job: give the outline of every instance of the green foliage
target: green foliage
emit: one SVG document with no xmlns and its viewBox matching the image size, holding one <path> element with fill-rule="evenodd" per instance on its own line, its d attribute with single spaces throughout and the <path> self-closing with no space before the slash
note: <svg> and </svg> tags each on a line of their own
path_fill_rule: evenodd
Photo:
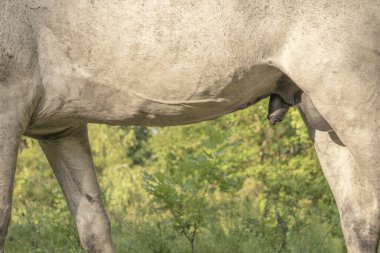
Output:
<svg viewBox="0 0 380 253">
<path fill-rule="evenodd" d="M 95 163 L 104 198 L 113 226 L 113 235 L 117 252 L 162 253 L 194 252 L 198 253 L 295 252 L 345 252 L 335 203 L 321 171 L 305 129 L 297 111 L 291 110 L 286 119 L 275 127 L 270 126 L 266 119 L 266 101 L 245 110 L 225 116 L 217 120 L 188 126 L 161 128 L 90 126 L 90 136 Z M 25 139 L 18 164 L 14 196 L 13 219 L 7 246 L 8 252 L 82 252 L 68 209 L 52 173 L 36 142 L 29 139 Z"/>
</svg>

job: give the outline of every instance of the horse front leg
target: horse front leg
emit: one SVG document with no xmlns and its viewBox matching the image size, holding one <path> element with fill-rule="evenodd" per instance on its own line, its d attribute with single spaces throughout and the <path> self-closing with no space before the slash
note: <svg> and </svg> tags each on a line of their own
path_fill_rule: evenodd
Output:
<svg viewBox="0 0 380 253">
<path fill-rule="evenodd" d="M 96 177 L 91 152 L 87 134 L 87 126 L 79 126 L 81 127 L 67 129 L 66 131 L 55 136 L 49 135 L 48 139 L 40 140 L 40 144 L 51 165 L 61 187 L 69 206 L 75 222 L 79 235 L 81 243 L 86 252 L 93 253 L 97 252 L 102 253 L 112 253 L 113 249 L 111 237 L 111 233 L 110 222 L 102 202 L 100 189 Z"/>
<path fill-rule="evenodd" d="M 4 246 L 11 218 L 12 197 L 14 180 L 18 150 L 22 135 L 27 127 L 30 120 L 29 116 L 35 105 L 34 100 L 32 88 L 27 89 L 26 87 L 30 84 L 29 80 L 7 78 L 7 80 L 0 80 L 0 253 L 4 253 Z"/>
<path fill-rule="evenodd" d="M 6 237 L 11 218 L 12 198 L 13 187 L 18 149 L 20 141 L 20 135 L 13 127 L 11 128 L 9 124 L 11 119 L 0 115 L 0 253 L 4 253 L 4 246 Z"/>
</svg>

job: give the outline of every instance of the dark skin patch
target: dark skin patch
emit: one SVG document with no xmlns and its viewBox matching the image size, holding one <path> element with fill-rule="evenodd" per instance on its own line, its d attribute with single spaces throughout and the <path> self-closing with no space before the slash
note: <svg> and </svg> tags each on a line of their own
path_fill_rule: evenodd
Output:
<svg viewBox="0 0 380 253">
<path fill-rule="evenodd" d="M 374 49 L 376 50 L 371 50 L 378 56 L 380 56 L 380 50 L 378 50 Z"/>
<path fill-rule="evenodd" d="M 335 131 L 331 131 L 330 133 L 329 131 L 329 135 L 330 137 L 334 142 L 335 143 L 341 146 L 345 147 L 345 145 L 340 139 L 336 133 Z"/>
<path fill-rule="evenodd" d="M 374 235 L 378 233 L 375 227 L 371 227 L 368 231 L 363 231 L 364 228 L 369 227 L 365 219 L 353 219 L 354 215 L 353 210 L 350 205 L 346 204 L 346 205 L 342 207 L 341 211 L 342 215 L 342 224 L 344 224 L 348 227 L 352 227 L 352 231 L 347 239 L 347 244 L 352 245 L 356 241 L 359 247 L 362 252 L 376 252 L 377 246 L 379 246 L 375 243 L 379 240 L 365 235 Z M 356 238 L 356 240 L 353 239 Z"/>
<path fill-rule="evenodd" d="M 95 253 L 100 253 L 100 251 L 98 249 L 96 241 L 96 236 L 94 234 L 90 234 L 85 237 L 83 241 L 84 246 L 87 250 L 88 252 Z"/>
<path fill-rule="evenodd" d="M 378 246 L 374 243 L 373 238 L 369 238 L 363 235 L 362 227 L 363 229 L 367 225 L 364 220 L 359 220 L 357 221 L 353 221 L 351 222 L 355 224 L 353 227 L 353 231 L 357 238 L 358 238 L 358 242 L 360 249 L 364 252 L 375 252 L 376 250 L 376 246 Z M 370 229 L 369 233 L 370 235 L 375 233 L 374 229 Z"/>
<path fill-rule="evenodd" d="M 291 105 L 285 102 L 282 97 L 276 94 L 271 94 L 269 102 L 268 115 L 267 117 L 271 125 L 275 125 L 277 123 L 282 121 L 285 117 Z"/>
<path fill-rule="evenodd" d="M 95 198 L 91 196 L 86 193 L 85 195 L 88 201 L 90 202 L 94 202 Z"/>
</svg>

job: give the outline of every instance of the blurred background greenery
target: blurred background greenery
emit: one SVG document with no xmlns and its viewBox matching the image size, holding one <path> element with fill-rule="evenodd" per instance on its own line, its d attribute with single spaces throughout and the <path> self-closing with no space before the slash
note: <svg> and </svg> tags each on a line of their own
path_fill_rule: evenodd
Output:
<svg viewBox="0 0 380 253">
<path fill-rule="evenodd" d="M 296 110 L 292 109 L 284 121 L 272 128 L 266 120 L 267 100 L 248 109 L 227 115 L 219 119 L 188 126 L 159 128 L 90 125 L 90 139 L 98 177 L 102 188 L 104 201 L 112 223 L 112 231 L 116 252 L 143 253 L 222 253 L 301 252 L 346 252 L 339 223 L 339 218 L 333 197 L 324 178 L 305 127 Z M 82 252 L 77 234 L 62 193 L 51 170 L 36 141 L 26 138 L 21 145 L 14 192 L 12 221 L 6 247 L 7 253 L 50 252 L 59 253 Z"/>
</svg>

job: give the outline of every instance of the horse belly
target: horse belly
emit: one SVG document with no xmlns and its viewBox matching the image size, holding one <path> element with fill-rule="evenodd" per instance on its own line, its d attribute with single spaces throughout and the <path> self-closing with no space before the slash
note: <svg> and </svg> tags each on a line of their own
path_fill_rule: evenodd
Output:
<svg viewBox="0 0 380 253">
<path fill-rule="evenodd" d="M 62 120 L 79 120 L 115 124 L 160 125 L 174 125 L 191 123 L 216 117 L 242 107 L 267 94 L 281 73 L 272 67 L 261 65 L 257 57 L 248 54 L 251 43 L 246 43 L 240 48 L 227 38 L 220 14 L 210 15 L 210 11 L 203 8 L 210 5 L 201 6 L 197 9 L 187 10 L 185 17 L 176 9 L 154 10 L 154 4 L 142 8 L 135 4 L 134 9 L 111 5 L 106 8 L 90 8 L 84 5 L 76 4 L 73 9 L 66 6 L 54 9 L 58 12 L 51 14 L 54 19 L 47 18 L 39 31 L 39 61 L 45 93 L 45 98 L 34 118 L 33 122 L 62 122 Z M 112 10 L 112 15 L 101 12 Z M 234 39 L 244 35 L 234 34 Z"/>
</svg>

